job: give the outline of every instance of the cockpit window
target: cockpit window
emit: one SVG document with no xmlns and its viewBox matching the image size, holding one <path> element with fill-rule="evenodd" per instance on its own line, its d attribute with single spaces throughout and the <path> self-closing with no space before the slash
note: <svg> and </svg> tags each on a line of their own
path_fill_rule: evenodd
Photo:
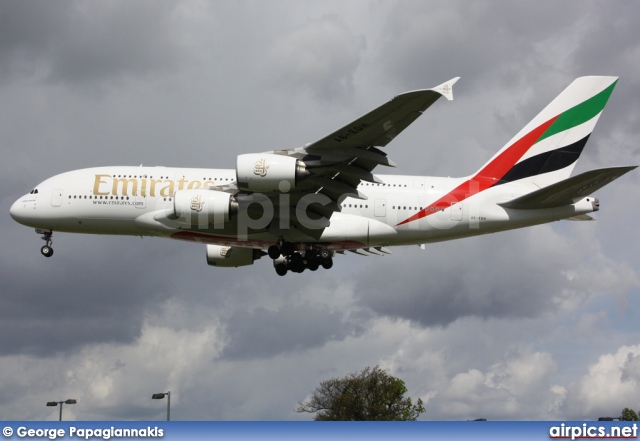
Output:
<svg viewBox="0 0 640 441">
<path fill-rule="evenodd" d="M 36 189 L 35 189 L 29 192 L 31 193 L 28 194 L 38 194 L 38 190 Z"/>
</svg>

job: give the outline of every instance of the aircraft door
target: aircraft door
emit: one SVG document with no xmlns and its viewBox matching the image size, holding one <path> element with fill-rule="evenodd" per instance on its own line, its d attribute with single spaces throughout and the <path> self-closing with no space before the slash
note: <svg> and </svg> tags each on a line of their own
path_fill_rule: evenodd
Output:
<svg viewBox="0 0 640 441">
<path fill-rule="evenodd" d="M 456 221 L 461 221 L 463 216 L 463 207 L 462 203 L 456 202 L 452 202 L 450 207 L 451 213 L 451 220 Z"/>
<path fill-rule="evenodd" d="M 374 204 L 374 215 L 377 217 L 385 217 L 386 215 L 386 200 L 384 199 L 375 199 Z"/>
<path fill-rule="evenodd" d="M 60 207 L 62 204 L 62 200 L 63 190 L 61 189 L 54 189 L 52 194 L 51 205 L 54 207 Z"/>
</svg>

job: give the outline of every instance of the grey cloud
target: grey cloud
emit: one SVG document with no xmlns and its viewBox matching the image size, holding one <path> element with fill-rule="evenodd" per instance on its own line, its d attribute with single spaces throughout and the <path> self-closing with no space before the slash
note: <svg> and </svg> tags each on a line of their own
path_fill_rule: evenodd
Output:
<svg viewBox="0 0 640 441">
<path fill-rule="evenodd" d="M 327 15 L 319 19 L 311 20 L 307 23 L 294 29 L 275 40 L 265 53 L 263 63 L 266 73 L 267 81 L 285 91 L 294 91 L 303 90 L 310 91 L 315 97 L 325 100 L 342 99 L 352 96 L 354 74 L 360 62 L 360 55 L 365 47 L 364 38 L 353 35 L 343 21 L 336 15 Z"/>
<path fill-rule="evenodd" d="M 416 3 L 401 0 L 396 6 L 388 21 L 383 46 L 383 57 L 385 70 L 389 76 L 400 84 L 414 88 L 416 79 L 431 77 L 446 79 L 454 74 L 464 77 L 473 86 L 498 82 L 503 85 L 524 84 L 530 79 L 568 70 L 575 45 L 572 36 L 592 27 L 591 20 L 596 20 L 599 8 L 597 3 L 583 1 L 578 8 L 575 4 L 547 1 L 525 4 L 519 4 L 500 1 L 488 1 L 469 5 L 464 2 L 426 2 Z"/>
<path fill-rule="evenodd" d="M 463 317 L 496 318 L 532 318 L 553 311 L 570 297 L 581 303 L 588 294 L 582 290 L 588 289 L 588 282 L 577 282 L 566 275 L 573 270 L 577 273 L 585 272 L 585 260 L 578 263 L 571 256 L 577 251 L 570 249 L 568 241 L 543 226 L 525 231 L 503 233 L 500 241 L 496 235 L 444 244 L 427 245 L 425 251 L 403 250 L 404 255 L 393 257 L 403 262 L 394 263 L 394 278 L 387 277 L 385 268 L 388 259 L 372 264 L 370 278 L 361 280 L 358 289 L 360 301 L 377 313 L 411 320 L 424 326 L 445 326 Z M 589 254 L 586 250 L 577 254 Z"/>
<path fill-rule="evenodd" d="M 0 271 L 0 278 L 4 280 L 2 304 L 0 311 L 0 354 L 29 354 L 37 356 L 49 356 L 58 353 L 77 350 L 85 345 L 107 342 L 129 343 L 139 335 L 145 312 L 170 294 L 163 286 L 162 279 L 144 276 L 149 273 L 143 269 L 145 260 L 144 256 L 149 250 L 128 250 L 127 254 L 119 254 L 117 241 L 106 244 L 99 239 L 86 238 L 88 243 L 74 246 L 73 242 L 66 242 L 59 250 L 67 255 L 46 265 L 24 265 L 22 261 L 7 261 Z M 37 235 L 33 234 L 31 251 L 36 254 L 40 245 Z M 54 243 L 63 243 L 63 235 L 54 236 Z"/>
<path fill-rule="evenodd" d="M 0 12 L 3 22 L 8 25 L 2 27 L 2 50 L 7 56 L 5 74 L 22 74 L 30 70 L 33 75 L 43 76 L 54 82 L 78 86 L 84 83 L 97 83 L 122 79 L 131 76 L 146 76 L 177 68 L 180 62 L 184 62 L 181 40 L 177 36 L 174 22 L 178 20 L 173 2 L 152 2 L 146 1 L 131 3 L 114 2 L 92 3 L 69 0 L 53 4 L 28 1 L 4 3 Z"/>
<path fill-rule="evenodd" d="M 225 358 L 236 359 L 264 358 L 279 354 L 304 351 L 319 347 L 332 340 L 341 340 L 350 335 L 356 335 L 364 329 L 361 323 L 353 322 L 338 311 L 333 311 L 323 306 L 301 305 L 286 305 L 275 311 L 271 311 L 264 308 L 257 308 L 250 312 L 236 312 L 227 323 L 227 329 L 228 341 L 223 354 Z"/>
<path fill-rule="evenodd" d="M 639 67 L 640 63 L 637 56 L 640 49 L 640 39 L 637 33 L 637 18 L 640 13 L 640 5 L 635 2 L 621 2 L 615 10 L 602 3 L 597 2 L 588 4 L 585 15 L 588 19 L 588 26 L 575 30 L 579 41 L 572 53 L 568 54 L 577 71 L 592 72 L 603 75 L 618 75 L 622 72 L 631 72 Z M 637 77 L 632 75 L 625 80 L 637 86 L 640 81 Z"/>
</svg>

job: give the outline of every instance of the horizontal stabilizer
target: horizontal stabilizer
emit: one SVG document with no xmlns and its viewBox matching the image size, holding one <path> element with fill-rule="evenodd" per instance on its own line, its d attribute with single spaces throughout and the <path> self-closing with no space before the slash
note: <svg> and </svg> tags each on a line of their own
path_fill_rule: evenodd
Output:
<svg viewBox="0 0 640 441">
<path fill-rule="evenodd" d="M 499 203 L 499 205 L 506 208 L 523 209 L 538 209 L 551 208 L 573 204 L 578 200 L 589 195 L 613 181 L 628 172 L 636 168 L 636 166 L 626 166 L 601 169 L 589 171 L 553 184 L 507 202 Z"/>
</svg>

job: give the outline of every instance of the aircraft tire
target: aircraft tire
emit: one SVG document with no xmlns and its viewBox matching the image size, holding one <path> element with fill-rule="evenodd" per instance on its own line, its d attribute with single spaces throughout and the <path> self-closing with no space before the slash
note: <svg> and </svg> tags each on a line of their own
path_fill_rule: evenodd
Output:
<svg viewBox="0 0 640 441">
<path fill-rule="evenodd" d="M 305 259 L 307 263 L 308 267 L 309 266 L 316 263 L 320 264 L 320 260 L 318 255 L 315 250 L 308 250 L 305 254 Z"/>
<path fill-rule="evenodd" d="M 274 260 L 281 256 L 281 252 L 279 247 L 276 245 L 270 245 L 268 249 L 268 254 L 270 258 Z"/>
<path fill-rule="evenodd" d="M 49 246 L 46 245 L 41 248 L 41 253 L 46 257 L 51 257 L 53 254 L 53 248 L 52 248 Z"/>
<path fill-rule="evenodd" d="M 295 253 L 291 255 L 291 258 L 289 262 L 289 268 L 294 272 L 300 273 L 303 272 L 305 267 L 303 258 L 302 257 L 299 253 Z"/>
<path fill-rule="evenodd" d="M 282 254 L 282 255 L 287 256 L 293 255 L 294 251 L 295 251 L 295 247 L 293 243 L 287 242 L 285 242 L 281 245 L 280 250 Z"/>
<path fill-rule="evenodd" d="M 322 261 L 322 267 L 325 269 L 330 269 L 333 265 L 333 261 L 331 257 Z"/>
<path fill-rule="evenodd" d="M 280 276 L 284 276 L 286 275 L 288 270 L 287 269 L 286 265 L 282 263 L 280 263 L 275 266 L 276 273 Z"/>
</svg>

